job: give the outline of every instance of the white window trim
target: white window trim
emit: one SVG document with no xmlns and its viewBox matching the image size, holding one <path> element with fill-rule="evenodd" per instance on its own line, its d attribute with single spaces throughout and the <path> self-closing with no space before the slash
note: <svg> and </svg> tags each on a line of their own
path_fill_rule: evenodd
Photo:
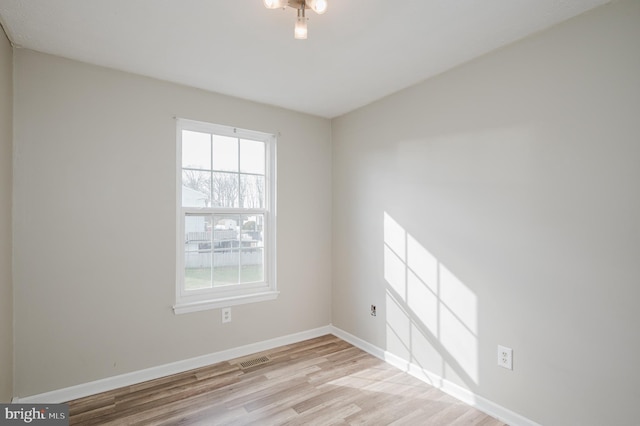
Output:
<svg viewBox="0 0 640 426">
<path fill-rule="evenodd" d="M 276 136 L 270 134 L 184 119 L 177 117 L 176 135 L 176 303 L 173 307 L 175 314 L 180 314 L 276 299 L 279 293 L 276 284 Z M 266 150 L 265 189 L 265 209 L 219 208 L 182 208 L 182 130 L 198 131 L 253 140 L 264 141 Z M 264 266 L 264 282 L 245 284 L 186 292 L 184 288 L 184 216 L 190 213 L 214 213 L 220 213 L 260 213 L 265 215 L 265 221 L 268 225 L 264 231 L 264 249 L 265 253 Z"/>
</svg>

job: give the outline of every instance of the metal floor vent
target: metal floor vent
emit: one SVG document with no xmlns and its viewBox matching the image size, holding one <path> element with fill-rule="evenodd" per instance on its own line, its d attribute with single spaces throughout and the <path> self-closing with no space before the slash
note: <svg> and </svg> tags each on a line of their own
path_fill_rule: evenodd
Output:
<svg viewBox="0 0 640 426">
<path fill-rule="evenodd" d="M 245 361 L 239 363 L 240 367 L 244 369 L 247 368 L 253 367 L 259 365 L 265 364 L 270 362 L 270 359 L 266 356 L 262 356 L 257 358 Z"/>
</svg>

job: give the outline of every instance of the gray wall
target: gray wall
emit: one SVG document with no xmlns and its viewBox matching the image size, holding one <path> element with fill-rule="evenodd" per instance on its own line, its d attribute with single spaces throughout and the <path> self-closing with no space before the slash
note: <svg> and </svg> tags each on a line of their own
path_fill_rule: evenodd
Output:
<svg viewBox="0 0 640 426">
<path fill-rule="evenodd" d="M 16 396 L 27 396 L 324 326 L 331 322 L 331 155 L 330 124 L 327 120 L 24 50 L 15 50 L 14 280 L 15 284 Z M 278 286 L 281 294 L 278 300 L 233 307 L 232 323 L 221 325 L 220 309 L 175 316 L 172 310 L 175 292 L 175 116 L 278 134 Z"/>
<path fill-rule="evenodd" d="M 12 194 L 12 114 L 13 108 L 12 95 L 13 91 L 12 84 L 12 48 L 0 26 L 0 402 L 10 402 L 12 396 L 13 368 L 13 331 L 12 258 L 12 230 L 11 226 Z"/>
<path fill-rule="evenodd" d="M 640 48 L 640 2 L 635 0 L 612 3 L 488 55 L 333 121 L 333 323 L 342 329 L 518 413 L 544 425 L 632 425 L 640 419 L 640 308 Z M 514 371 L 497 368 L 497 344 L 514 348 Z M 369 304 L 378 304 L 378 317 L 369 316 Z"/>
</svg>

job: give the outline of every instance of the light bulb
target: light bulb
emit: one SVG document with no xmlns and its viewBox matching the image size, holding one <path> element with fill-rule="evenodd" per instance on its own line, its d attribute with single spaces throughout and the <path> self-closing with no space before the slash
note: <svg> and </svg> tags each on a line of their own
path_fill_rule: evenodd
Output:
<svg viewBox="0 0 640 426">
<path fill-rule="evenodd" d="M 295 22 L 294 35 L 295 39 L 307 39 L 307 33 L 308 35 L 306 18 L 303 16 L 298 16 L 296 23 Z"/>
<path fill-rule="evenodd" d="M 272 9 L 283 8 L 287 5 L 287 0 L 264 0 L 264 6 L 269 9 Z"/>
<path fill-rule="evenodd" d="M 309 0 L 309 5 L 313 11 L 319 14 L 322 14 L 326 12 L 328 5 L 328 0 Z"/>
</svg>

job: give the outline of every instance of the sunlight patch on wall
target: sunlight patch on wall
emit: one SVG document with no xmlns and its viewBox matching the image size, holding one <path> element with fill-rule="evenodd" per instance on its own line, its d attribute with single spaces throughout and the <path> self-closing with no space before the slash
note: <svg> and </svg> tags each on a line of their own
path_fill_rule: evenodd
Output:
<svg viewBox="0 0 640 426">
<path fill-rule="evenodd" d="M 428 331 L 434 335 L 438 335 L 438 263 L 437 259 L 433 256 L 410 235 L 407 235 L 407 264 L 404 266 L 407 271 L 407 285 L 408 295 L 407 299 L 408 305 Z"/>
<path fill-rule="evenodd" d="M 405 263 L 406 255 L 406 232 L 389 216 L 385 214 L 384 223 L 384 278 L 395 291 L 399 297 L 406 301 L 406 267 Z"/>
<path fill-rule="evenodd" d="M 440 340 L 446 349 L 458 362 L 469 375 L 477 380 L 477 373 L 470 374 L 478 371 L 478 345 L 476 336 L 477 332 L 477 300 L 475 295 L 454 275 L 445 267 L 440 265 Z"/>
<path fill-rule="evenodd" d="M 384 216 L 384 277 L 387 283 L 386 298 L 386 326 L 387 350 L 402 358 L 445 377 L 454 376 L 469 384 L 478 384 L 478 343 L 477 339 L 478 321 L 477 296 L 458 278 L 385 211 Z"/>
<path fill-rule="evenodd" d="M 387 292 L 386 297 L 386 324 L 387 350 L 404 359 L 411 360 L 411 322 L 408 314 L 401 306 L 401 302 L 395 299 L 392 293 Z"/>
<path fill-rule="evenodd" d="M 389 215 L 385 213 L 384 218 L 384 238 L 385 246 L 395 252 L 399 258 L 406 259 L 406 231 Z"/>
<path fill-rule="evenodd" d="M 386 281 L 394 290 L 401 299 L 406 301 L 406 295 L 407 291 L 406 284 L 407 279 L 406 276 L 406 266 L 402 259 L 388 247 L 384 246 L 384 277 Z"/>
<path fill-rule="evenodd" d="M 425 333 L 418 327 L 416 323 L 411 323 L 411 336 L 412 362 L 423 369 L 436 374 L 442 377 L 445 377 L 445 372 L 442 368 L 445 361 L 442 355 L 429 339 Z M 431 377 L 423 374 L 422 379 L 429 381 L 432 385 L 441 385 L 431 382 Z"/>
</svg>

